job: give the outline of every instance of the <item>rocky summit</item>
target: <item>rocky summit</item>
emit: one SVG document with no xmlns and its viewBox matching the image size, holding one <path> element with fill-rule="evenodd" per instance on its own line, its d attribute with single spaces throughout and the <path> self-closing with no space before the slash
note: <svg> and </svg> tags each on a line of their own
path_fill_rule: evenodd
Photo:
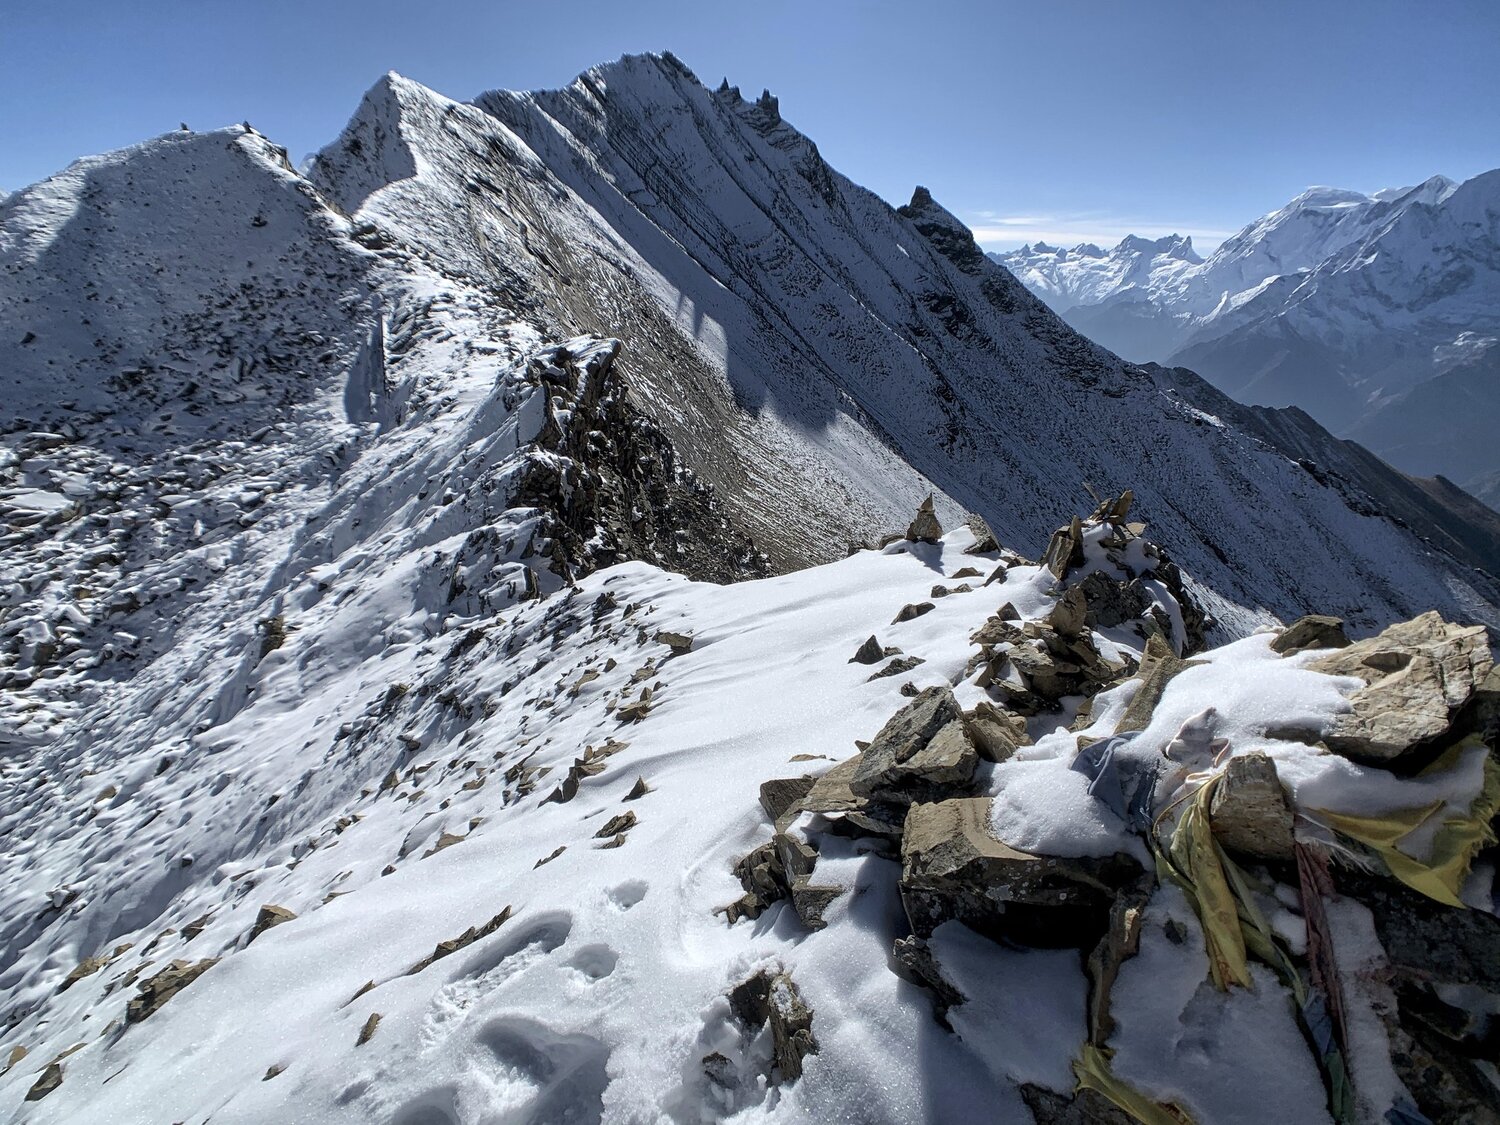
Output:
<svg viewBox="0 0 1500 1125">
<path fill-rule="evenodd" d="M 344 132 L 301 168 L 249 126 L 172 135 L 93 158 L 0 201 L 0 945 L 0 1114 L 22 1122 L 391 1122 L 397 1125 L 664 1121 L 1162 1123 L 1499 1121 L 1500 928 L 1493 885 L 1500 792 L 1500 585 L 1425 492 L 1394 510 L 1355 478 L 1297 457 L 1304 438 L 1212 410 L 1194 375 L 1130 365 L 1084 340 L 1025 291 L 924 188 L 895 209 L 834 171 L 767 94 L 704 86 L 672 55 L 622 58 L 559 90 L 452 101 L 394 74 L 376 83 Z"/>
</svg>

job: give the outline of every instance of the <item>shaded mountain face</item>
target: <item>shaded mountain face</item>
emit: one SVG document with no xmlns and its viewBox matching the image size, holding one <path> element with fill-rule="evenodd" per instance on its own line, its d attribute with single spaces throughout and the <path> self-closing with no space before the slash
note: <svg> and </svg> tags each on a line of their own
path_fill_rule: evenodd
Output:
<svg viewBox="0 0 1500 1125">
<path fill-rule="evenodd" d="M 1092 246 L 1065 250 L 1031 247 L 996 257 L 1087 336 L 1127 357 L 1188 366 L 1243 403 L 1301 407 L 1340 435 L 1356 438 L 1403 471 L 1469 481 L 1497 466 L 1494 452 L 1467 435 L 1467 426 L 1492 428 L 1500 416 L 1473 376 L 1433 382 L 1451 369 L 1482 365 L 1500 330 L 1496 299 L 1500 282 L 1500 171 L 1457 184 L 1437 176 L 1413 188 L 1371 194 L 1316 188 L 1245 228 L 1200 264 L 1182 264 L 1158 253 L 1145 268 L 1135 263 L 1140 253 L 1124 244 L 1099 257 Z"/>
</svg>

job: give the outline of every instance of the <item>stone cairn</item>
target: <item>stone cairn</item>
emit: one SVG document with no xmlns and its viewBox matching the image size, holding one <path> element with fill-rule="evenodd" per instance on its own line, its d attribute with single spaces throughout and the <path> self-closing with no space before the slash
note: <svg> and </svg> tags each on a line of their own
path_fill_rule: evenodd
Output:
<svg viewBox="0 0 1500 1125">
<path fill-rule="evenodd" d="M 1112 744 L 1146 728 L 1171 679 L 1190 665 L 1212 623 L 1194 602 L 1176 566 L 1128 519 L 1129 492 L 1055 532 L 1041 561 L 1056 581 L 1057 601 L 1045 619 L 1025 622 L 1008 602 L 970 637 L 977 650 L 964 675 L 990 698 L 964 711 L 947 685 L 905 693 L 913 696 L 856 754 L 822 774 L 766 781 L 759 796 L 773 835 L 735 865 L 745 894 L 721 910 L 730 924 L 785 903 L 804 927 L 816 931 L 843 888 L 817 879 L 818 846 L 830 836 L 855 837 L 900 865 L 899 887 L 910 931 L 895 939 L 892 963 L 899 974 L 929 991 L 940 1024 L 965 997 L 944 975 L 926 940 L 949 920 L 1013 946 L 1077 948 L 1091 982 L 1086 1043 L 1075 1066 L 1079 1087 L 1068 1095 L 1030 1085 L 1021 1091 L 1038 1122 L 1188 1121 L 1180 1107 L 1153 1103 L 1110 1072 L 1110 990 L 1123 963 L 1136 952 L 1146 902 L 1164 879 L 1182 888 L 1198 909 L 1216 986 L 1249 987 L 1247 960 L 1267 962 L 1300 1001 L 1300 1016 L 1328 1085 L 1330 1113 L 1337 1122 L 1354 1121 L 1357 1083 L 1324 904 L 1348 895 L 1370 909 L 1389 964 L 1396 1002 L 1384 1017 L 1393 1067 L 1410 1094 L 1402 1121 L 1500 1121 L 1496 1095 L 1477 1061 L 1496 1057 L 1500 1023 L 1500 917 L 1464 906 L 1457 891 L 1476 853 L 1495 844 L 1493 819 L 1500 804 L 1500 682 L 1483 628 L 1450 625 L 1431 612 L 1352 645 L 1334 617 L 1304 617 L 1278 633 L 1271 648 L 1285 656 L 1319 649 L 1309 668 L 1365 681 L 1329 731 L 1268 731 L 1405 777 L 1449 767 L 1463 747 L 1487 746 L 1486 787 L 1466 822 L 1451 829 L 1448 868 L 1418 870 L 1367 824 L 1297 808 L 1264 753 L 1232 755 L 1206 724 L 1190 722 L 1148 773 L 1153 783 L 1196 753 L 1210 768 L 1202 784 L 1159 808 L 1154 783 L 1109 802 L 1141 832 L 1157 862 L 1148 870 L 1131 854 L 1073 858 L 1025 852 L 998 837 L 976 775 L 981 762 L 1004 762 L 1029 740 L 1027 718 L 1077 707 L 1073 730 L 1085 728 L 1093 695 L 1133 678 L 1141 682 L 1110 740 L 1081 740 L 1075 767 L 1130 787 L 1122 771 L 1109 766 Z M 1233 888 L 1276 883 L 1298 890 L 1308 931 L 1305 952 L 1293 952 Z M 1124 628 L 1145 641 L 1140 664 L 1101 653 L 1094 630 Z M 1027 560 L 1006 554 L 979 517 L 970 517 L 975 552 L 999 558 L 991 583 Z M 941 533 L 929 497 L 905 538 L 933 543 Z M 871 637 L 855 659 L 868 664 L 892 654 Z"/>
</svg>

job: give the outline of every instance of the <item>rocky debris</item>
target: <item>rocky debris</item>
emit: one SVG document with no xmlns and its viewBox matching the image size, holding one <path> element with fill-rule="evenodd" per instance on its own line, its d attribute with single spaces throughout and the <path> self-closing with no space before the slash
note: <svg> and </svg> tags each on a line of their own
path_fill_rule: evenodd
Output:
<svg viewBox="0 0 1500 1125">
<path fill-rule="evenodd" d="M 1456 716 L 1488 676 L 1492 667 L 1486 631 L 1482 626 L 1467 627 L 1448 624 L 1434 611 L 1392 626 L 1381 633 L 1315 659 L 1307 667 L 1326 674 L 1358 677 L 1367 685 L 1350 696 L 1351 712 L 1338 716 L 1323 737 L 1328 747 L 1355 760 L 1378 765 L 1426 765 L 1426 753 L 1448 734 Z"/>
<path fill-rule="evenodd" d="M 645 780 L 643 776 L 638 776 L 630 791 L 625 795 L 624 800 L 637 800 L 653 790 Z"/>
<path fill-rule="evenodd" d="M 913 520 L 906 530 L 905 538 L 912 542 L 937 543 L 943 534 L 943 530 L 936 516 L 933 495 L 929 494 L 922 502 Z"/>
<path fill-rule="evenodd" d="M 893 625 L 916 619 L 932 611 L 936 606 L 931 602 L 922 602 L 905 605 L 898 613 L 892 622 Z"/>
<path fill-rule="evenodd" d="M 954 581 L 969 578 L 979 578 L 983 576 L 980 571 L 971 566 L 965 566 L 949 576 L 949 580 Z"/>
<path fill-rule="evenodd" d="M 183 960 L 174 960 L 165 968 L 143 981 L 137 983 L 138 994 L 128 1002 L 126 1012 L 126 1024 L 135 1024 L 143 1021 L 158 1010 L 168 1001 L 218 962 L 219 958 L 209 958 L 194 962 Z"/>
<path fill-rule="evenodd" d="M 508 904 L 504 909 L 481 926 L 472 926 L 456 937 L 438 943 L 432 954 L 413 965 L 405 975 L 413 975 L 419 973 L 441 959 L 461 950 L 474 943 L 496 932 L 512 915 L 512 908 Z"/>
<path fill-rule="evenodd" d="M 848 786 L 858 797 L 875 798 L 897 805 L 963 793 L 971 783 L 979 759 L 951 690 L 944 685 L 925 690 L 892 717 L 866 748 Z"/>
<path fill-rule="evenodd" d="M 453 845 L 463 842 L 466 837 L 443 830 L 434 845 L 422 854 L 421 859 L 426 859 Z"/>
<path fill-rule="evenodd" d="M 65 992 L 75 984 L 103 968 L 109 963 L 109 958 L 100 956 L 91 956 L 83 961 L 73 969 L 59 986 L 58 991 Z"/>
<path fill-rule="evenodd" d="M 626 841 L 628 832 L 639 822 L 634 811 L 627 811 L 610 818 L 595 834 L 595 838 L 606 840 L 599 847 L 607 849 L 621 847 Z"/>
<path fill-rule="evenodd" d="M 356 1046 L 363 1046 L 372 1039 L 382 1019 L 382 1014 L 378 1012 L 372 1012 L 362 1026 L 357 1038 Z"/>
<path fill-rule="evenodd" d="M 1103 857 L 1058 857 L 1024 853 L 996 838 L 990 826 L 990 798 L 959 798 L 913 806 L 908 814 L 902 839 L 901 896 L 914 933 L 926 939 L 943 922 L 957 919 L 983 935 L 1033 946 L 1091 946 L 1106 930 L 1116 894 L 1141 876 L 1140 864 L 1124 853 Z"/>
<path fill-rule="evenodd" d="M 268 1081 L 275 1078 L 285 1071 L 285 1066 L 278 1064 L 269 1066 L 261 1081 Z"/>
<path fill-rule="evenodd" d="M 774 842 L 768 842 L 759 846 L 740 859 L 734 866 L 734 872 L 745 892 L 740 898 L 715 912 L 723 914 L 731 926 L 742 918 L 755 919 L 774 903 L 787 897 L 789 892 L 788 881 Z"/>
<path fill-rule="evenodd" d="M 1107 929 L 1089 955 L 1086 966 L 1090 982 L 1088 1009 L 1088 1041 L 1101 1048 L 1105 1047 L 1115 1028 L 1110 1006 L 1113 985 L 1124 962 L 1138 952 L 1142 917 L 1153 888 L 1150 874 L 1144 873 L 1136 883 L 1123 889 L 1111 905 Z"/>
<path fill-rule="evenodd" d="M 990 617 L 970 638 L 981 650 L 970 662 L 969 671 L 979 670 L 974 684 L 990 690 L 1009 708 L 1027 716 L 1054 708 L 1066 696 L 1090 696 L 1124 678 L 1130 670 L 1126 664 L 1103 656 L 1077 617 L 1078 598 L 1063 598 L 1047 620 L 1015 623 L 998 613 Z M 1075 635 L 1069 636 L 1057 629 L 1058 623 Z"/>
<path fill-rule="evenodd" d="M 871 635 L 859 648 L 848 662 L 869 665 L 876 664 L 885 657 L 886 653 L 875 635 Z"/>
<path fill-rule="evenodd" d="M 805 797 L 816 782 L 816 778 L 808 775 L 796 778 L 775 779 L 763 783 L 760 787 L 759 800 L 768 817 L 775 823 L 788 811 Z"/>
<path fill-rule="evenodd" d="M 950 1009 L 965 1002 L 967 998 L 943 976 L 927 942 L 913 934 L 894 940 L 892 952 L 895 971 L 905 979 L 926 989 L 932 994 L 934 1002 L 934 1016 L 940 1025 L 952 1031 L 946 1015 Z"/>
<path fill-rule="evenodd" d="M 279 925 L 297 918 L 297 914 L 286 908 L 273 904 L 263 904 L 259 911 L 246 940 L 247 945 L 266 931 Z"/>
<path fill-rule="evenodd" d="M 61 1086 L 63 1079 L 63 1068 L 59 1062 L 51 1062 L 44 1069 L 36 1081 L 28 1090 L 25 1096 L 25 1101 L 30 1102 L 39 1101 Z"/>
<path fill-rule="evenodd" d="M 753 1033 L 769 1025 L 772 1038 L 772 1068 L 766 1079 L 773 1087 L 793 1083 L 803 1074 L 803 1059 L 818 1052 L 819 1047 L 812 1029 L 813 1013 L 802 998 L 794 981 L 786 971 L 773 972 L 763 969 L 734 987 L 729 994 L 731 1011 L 742 1026 Z"/>
<path fill-rule="evenodd" d="M 1256 859 L 1288 861 L 1293 859 L 1293 811 L 1278 777 L 1274 762 L 1264 753 L 1252 752 L 1231 757 L 1214 792 L 1210 806 L 1212 832 L 1219 843 L 1228 850 Z"/>
<path fill-rule="evenodd" d="M 1084 542 L 1082 522 L 1076 515 L 1067 527 L 1054 532 L 1042 557 L 1041 564 L 1060 580 L 1065 579 L 1070 570 L 1083 566 L 1085 562 L 1083 547 Z"/>
<path fill-rule="evenodd" d="M 1192 664 L 1177 657 L 1164 639 L 1156 635 L 1149 639 L 1136 674 L 1143 681 L 1116 727 L 1115 734 L 1145 730 L 1170 680 Z"/>
<path fill-rule="evenodd" d="M 867 682 L 902 674 L 912 670 L 926 662 L 922 657 L 914 656 L 896 657 L 883 667 L 867 677 Z"/>
<path fill-rule="evenodd" d="M 537 860 L 534 865 L 534 869 L 539 868 L 557 858 L 566 850 L 567 845 L 560 845 L 551 853 Z"/>
<path fill-rule="evenodd" d="M 972 710 L 963 714 L 963 720 L 978 753 L 985 760 L 998 763 L 1007 760 L 1018 747 L 1031 743 L 1024 717 L 1014 712 L 1000 708 L 983 700 Z"/>
<path fill-rule="evenodd" d="M 665 644 L 671 649 L 672 655 L 678 655 L 691 651 L 695 636 L 690 632 L 678 632 L 666 630 L 658 630 L 653 639 L 658 643 Z"/>
<path fill-rule="evenodd" d="M 653 708 L 653 689 L 649 685 L 642 688 L 639 698 L 621 706 L 616 710 L 615 715 L 620 722 L 639 722 L 647 716 Z"/>
<path fill-rule="evenodd" d="M 1343 622 L 1340 618 L 1323 615 L 1307 615 L 1298 619 L 1281 631 L 1271 643 L 1272 650 L 1283 655 L 1291 655 L 1311 649 L 1338 649 L 1348 647 L 1351 643 L 1344 631 Z"/>
<path fill-rule="evenodd" d="M 966 525 L 976 540 L 971 546 L 965 549 L 965 554 L 986 554 L 998 552 L 1001 548 L 996 536 L 982 516 L 971 512 L 966 515 L 965 520 Z M 956 578 L 966 576 L 961 573 L 953 576 Z M 973 570 L 973 576 L 978 576 L 978 572 Z"/>
<path fill-rule="evenodd" d="M 609 757 L 627 748 L 629 744 L 611 738 L 601 747 L 586 746 L 583 755 L 574 761 L 564 779 L 544 801 L 563 803 L 570 801 L 577 795 L 579 785 L 584 778 L 595 776 L 604 771 Z"/>
</svg>

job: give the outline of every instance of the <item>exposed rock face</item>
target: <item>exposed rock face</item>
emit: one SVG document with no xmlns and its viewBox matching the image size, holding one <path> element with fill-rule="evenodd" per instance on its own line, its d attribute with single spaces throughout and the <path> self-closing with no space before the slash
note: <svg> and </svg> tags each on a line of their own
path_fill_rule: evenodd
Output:
<svg viewBox="0 0 1500 1125">
<path fill-rule="evenodd" d="M 1309 667 L 1328 674 L 1358 677 L 1368 685 L 1351 695 L 1351 713 L 1339 716 L 1324 737 L 1329 747 L 1352 758 L 1376 764 L 1390 764 L 1414 751 L 1424 750 L 1449 731 L 1455 715 L 1493 668 L 1484 627 L 1447 625 L 1436 612 L 1430 612 L 1390 627 L 1380 634 L 1318 658 Z"/>
<path fill-rule="evenodd" d="M 1271 758 L 1262 753 L 1256 752 L 1230 757 L 1223 777 L 1215 789 L 1210 808 L 1212 831 L 1219 843 L 1229 850 L 1257 859 L 1288 860 L 1293 858 L 1293 813 Z"/>
<path fill-rule="evenodd" d="M 1127 856 L 1066 858 L 1028 854 L 997 840 L 990 827 L 990 799 L 962 798 L 914 806 L 908 814 L 902 841 L 901 895 L 914 932 L 926 938 L 943 922 L 956 919 L 984 934 L 1037 946 L 1091 946 L 1105 930 L 1115 893 L 1141 875 L 1139 863 Z"/>
<path fill-rule="evenodd" d="M 1333 649 L 1346 647 L 1351 643 L 1344 632 L 1342 619 L 1324 615 L 1306 615 L 1291 624 L 1270 643 L 1273 650 L 1284 655 L 1290 655 L 1310 649 Z"/>
<path fill-rule="evenodd" d="M 137 985 L 139 994 L 128 1002 L 126 1012 L 126 1022 L 130 1024 L 139 1023 L 153 1014 L 163 1005 L 219 961 L 217 957 L 194 962 L 175 960 L 167 967 Z"/>
</svg>

